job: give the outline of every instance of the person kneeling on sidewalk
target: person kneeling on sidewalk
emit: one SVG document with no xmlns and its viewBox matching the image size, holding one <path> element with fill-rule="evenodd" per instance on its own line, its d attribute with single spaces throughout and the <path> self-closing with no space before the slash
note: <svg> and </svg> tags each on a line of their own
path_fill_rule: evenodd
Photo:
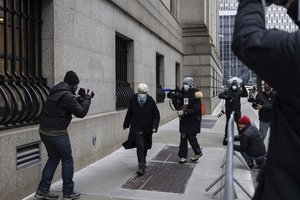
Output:
<svg viewBox="0 0 300 200">
<path fill-rule="evenodd" d="M 234 137 L 234 141 L 240 141 L 240 145 L 234 145 L 234 150 L 235 150 L 241 153 L 247 163 L 247 164 L 250 169 L 254 168 L 254 161 L 256 162 L 257 166 L 257 168 L 262 168 L 264 164 L 265 161 L 266 151 L 265 145 L 261 136 L 258 130 L 255 126 L 251 124 L 251 122 L 250 118 L 246 115 L 243 115 L 238 121 L 239 133 L 240 134 Z"/>
</svg>

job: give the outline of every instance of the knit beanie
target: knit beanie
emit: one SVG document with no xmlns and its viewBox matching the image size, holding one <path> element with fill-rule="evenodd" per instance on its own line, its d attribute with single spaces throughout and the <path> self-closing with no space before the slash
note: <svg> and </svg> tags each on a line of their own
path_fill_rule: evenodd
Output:
<svg viewBox="0 0 300 200">
<path fill-rule="evenodd" d="M 150 88 L 146 85 L 148 84 L 143 83 L 139 83 L 141 84 L 138 84 L 137 89 L 138 93 L 143 94 L 144 94 L 148 93 L 149 89 Z"/>
<path fill-rule="evenodd" d="M 75 86 L 73 85 L 78 85 L 79 83 L 79 79 L 77 75 L 74 71 L 69 71 L 67 72 L 66 73 L 64 78 L 64 82 L 68 83 L 70 85 Z"/>
<path fill-rule="evenodd" d="M 250 118 L 246 115 L 244 115 L 238 120 L 238 124 L 242 124 L 246 125 L 251 123 L 251 122 Z"/>
<path fill-rule="evenodd" d="M 187 77 L 183 80 L 183 84 L 187 84 L 191 86 L 194 86 L 194 79 L 191 77 Z"/>
</svg>

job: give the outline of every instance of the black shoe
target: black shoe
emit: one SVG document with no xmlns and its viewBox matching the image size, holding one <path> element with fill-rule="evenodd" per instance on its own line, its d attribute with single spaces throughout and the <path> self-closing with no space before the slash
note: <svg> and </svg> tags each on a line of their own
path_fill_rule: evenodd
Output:
<svg viewBox="0 0 300 200">
<path fill-rule="evenodd" d="M 53 200 L 59 199 L 57 198 L 60 196 L 56 195 L 58 194 L 52 193 L 49 191 L 47 192 L 37 191 L 34 196 L 38 199 Z"/>
<path fill-rule="evenodd" d="M 137 175 L 139 176 L 143 176 L 145 172 L 145 169 L 141 168 L 137 171 Z"/>
<path fill-rule="evenodd" d="M 63 200 L 75 200 L 80 198 L 81 196 L 82 195 L 78 192 L 74 191 L 72 194 L 66 195 L 64 193 L 63 198 Z"/>
</svg>

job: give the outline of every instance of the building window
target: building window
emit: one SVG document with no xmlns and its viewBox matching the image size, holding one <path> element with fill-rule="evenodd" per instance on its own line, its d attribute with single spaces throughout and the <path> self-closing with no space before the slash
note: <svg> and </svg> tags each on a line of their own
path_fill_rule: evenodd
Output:
<svg viewBox="0 0 300 200">
<path fill-rule="evenodd" d="M 181 84 L 180 79 L 180 63 L 177 63 L 176 61 L 175 68 L 175 85 L 176 87 L 180 87 Z"/>
<path fill-rule="evenodd" d="M 159 103 L 163 103 L 165 98 L 165 93 L 162 88 L 163 86 L 164 88 L 164 56 L 160 55 L 162 54 L 157 53 L 156 56 L 156 102 Z"/>
<path fill-rule="evenodd" d="M 0 0 L 0 97 L 0 129 L 4 129 L 13 126 L 22 126 L 37 123 L 41 114 L 43 105 L 48 94 L 49 89 L 46 84 L 46 80 L 42 77 L 41 54 L 41 1 L 37 0 L 9 0 Z"/>
<path fill-rule="evenodd" d="M 116 57 L 115 55 L 116 61 L 115 59 L 116 71 L 116 108 L 117 110 L 122 109 L 124 109 L 128 107 L 130 97 L 135 94 L 134 93 L 134 92 L 130 85 L 129 80 L 129 79 L 133 80 L 133 64 L 133 60 L 130 55 L 133 57 L 132 51 L 128 51 L 129 47 L 133 46 L 131 41 L 127 38 L 117 33 L 116 36 L 115 41 Z"/>
</svg>

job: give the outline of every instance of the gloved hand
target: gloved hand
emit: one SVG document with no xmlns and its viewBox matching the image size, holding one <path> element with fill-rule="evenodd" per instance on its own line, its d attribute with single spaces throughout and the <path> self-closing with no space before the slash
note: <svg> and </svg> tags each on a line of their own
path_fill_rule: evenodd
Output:
<svg viewBox="0 0 300 200">
<path fill-rule="evenodd" d="M 245 85 L 242 81 L 240 84 L 240 87 L 244 87 Z"/>
</svg>

